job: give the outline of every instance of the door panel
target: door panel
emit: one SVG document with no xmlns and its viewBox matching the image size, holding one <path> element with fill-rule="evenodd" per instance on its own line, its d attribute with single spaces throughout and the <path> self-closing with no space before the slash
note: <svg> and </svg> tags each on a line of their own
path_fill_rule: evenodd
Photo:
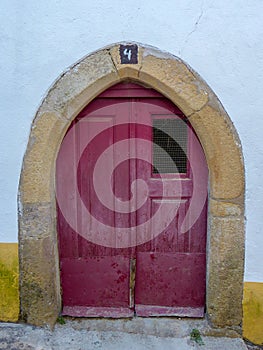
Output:
<svg viewBox="0 0 263 350">
<path fill-rule="evenodd" d="M 181 316 L 192 316 L 193 314 L 197 317 L 201 317 L 203 313 L 204 298 L 200 298 L 200 292 L 204 296 L 203 270 L 203 266 L 205 262 L 205 254 L 174 253 L 147 252 L 143 253 L 137 253 L 137 276 L 135 293 L 136 297 L 135 302 L 137 316 L 150 316 L 163 315 L 167 312 L 170 315 L 176 316 L 179 311 Z"/>
<path fill-rule="evenodd" d="M 129 287 L 129 265 L 130 261 L 127 257 L 118 255 L 114 256 L 95 256 L 73 259 L 63 259 L 61 267 L 67 274 L 64 279 L 64 300 L 67 300 L 67 306 L 82 305 L 90 305 L 94 306 L 107 307 L 111 306 L 113 301 L 115 300 L 114 305 L 116 307 L 125 307 L 128 303 L 128 296 L 126 292 Z M 77 289 L 77 293 L 73 292 Z"/>
<path fill-rule="evenodd" d="M 101 317 L 130 317 L 136 312 L 139 316 L 162 315 L 174 315 L 199 317 L 203 315 L 205 299 L 206 229 L 206 215 L 207 168 L 202 148 L 192 129 L 181 112 L 169 101 L 154 95 L 150 98 L 138 98 L 134 90 L 131 94 L 132 98 L 111 98 L 111 89 L 103 97 L 95 100 L 76 118 L 62 144 L 57 161 L 56 187 L 58 199 L 58 223 L 59 245 L 63 307 L 63 313 L 72 316 Z M 113 89 L 114 95 L 119 95 L 121 90 Z M 148 96 L 144 88 L 140 87 L 140 92 Z M 125 96 L 130 95 L 125 91 Z"/>
<path fill-rule="evenodd" d="M 81 316 L 130 317 L 133 312 L 129 307 L 129 292 L 130 262 L 133 249 L 129 247 L 122 249 L 115 249 L 116 236 L 115 231 L 115 226 L 130 227 L 130 214 L 120 215 L 115 209 L 115 200 L 127 200 L 130 195 L 130 165 L 128 161 L 114 172 L 114 184 L 111 196 L 107 196 L 107 207 L 94 188 L 94 176 L 96 176 L 96 183 L 102 193 L 109 193 L 109 183 L 105 182 L 105 174 L 115 167 L 115 151 L 109 147 L 115 144 L 120 138 L 129 139 L 129 133 L 128 122 L 119 130 L 113 127 L 120 120 L 129 122 L 129 106 L 123 100 L 121 105 L 112 104 L 105 106 L 100 102 L 94 112 L 90 111 L 87 116 L 80 115 L 72 126 L 73 132 L 67 142 L 63 143 L 57 161 L 57 189 L 62 199 L 64 210 L 64 201 L 69 202 L 66 215 L 74 215 L 74 228 L 69 225 L 58 204 L 58 222 L 60 257 L 61 279 L 63 294 L 63 314 Z M 72 177 L 65 174 L 70 173 L 69 166 L 77 171 L 77 185 L 74 193 L 69 196 L 67 189 L 71 187 Z M 103 161 L 103 172 L 95 169 L 100 155 L 105 149 L 109 149 L 107 157 Z M 101 241 L 108 241 L 106 245 L 93 243 L 85 238 L 99 234 Z M 98 231 L 98 222 L 105 223 L 107 231 Z M 84 205 L 80 205 L 77 199 L 78 192 Z M 128 153 L 129 143 L 123 151 Z M 69 147 L 72 151 L 69 157 Z"/>
<path fill-rule="evenodd" d="M 191 210 L 202 215 L 185 232 L 181 229 L 187 215 L 194 190 L 193 177 L 194 166 L 198 165 L 202 180 L 201 189 L 205 191 L 207 182 L 207 170 L 202 158 L 192 160 L 201 149 L 196 144 L 196 138 L 188 122 L 182 120 L 180 115 L 171 113 L 165 106 L 156 106 L 143 102 L 138 102 L 135 106 L 139 111 L 134 113 L 143 117 L 143 123 L 153 126 L 153 131 L 150 139 L 154 144 L 152 148 L 148 148 L 148 155 L 149 161 L 144 168 L 136 167 L 139 172 L 136 177 L 142 176 L 147 179 L 149 190 L 149 200 L 151 204 L 146 208 L 139 209 L 137 215 L 139 224 L 141 216 L 149 221 L 156 210 L 160 210 L 160 217 L 167 222 L 165 229 L 158 235 L 152 233 L 152 240 L 137 247 L 136 252 L 137 263 L 135 293 L 135 307 L 137 315 L 144 316 L 170 314 L 168 315 L 202 316 L 204 312 L 205 292 L 205 245 L 206 219 L 204 215 L 206 211 L 206 204 L 203 211 L 194 206 Z M 154 233 L 155 227 L 149 226 L 150 230 Z M 166 154 L 159 148 L 165 149 Z"/>
</svg>

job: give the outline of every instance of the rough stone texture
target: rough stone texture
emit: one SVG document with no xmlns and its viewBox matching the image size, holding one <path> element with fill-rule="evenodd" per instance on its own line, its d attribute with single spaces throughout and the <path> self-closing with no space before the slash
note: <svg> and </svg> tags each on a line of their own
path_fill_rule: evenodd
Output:
<svg viewBox="0 0 263 350">
<path fill-rule="evenodd" d="M 84 94 L 86 98 L 85 103 L 89 103 L 92 99 L 119 78 L 108 50 L 105 49 L 87 56 L 71 67 L 58 79 L 50 90 L 41 107 L 41 111 L 50 111 L 52 112 L 57 111 L 63 115 L 69 106 L 75 99 L 79 99 L 82 94 Z M 70 119 L 72 115 L 65 115 Z M 80 110 L 85 106 L 79 106 Z M 88 92 L 85 91 L 89 88 Z"/>
<path fill-rule="evenodd" d="M 211 199 L 210 202 L 210 214 L 213 216 L 227 217 L 228 216 L 240 216 L 242 215 L 244 210 L 243 206 L 235 203 L 219 201 L 217 200 Z"/>
<path fill-rule="evenodd" d="M 67 128 L 81 109 L 101 92 L 122 79 L 132 79 L 151 86 L 174 102 L 189 118 L 204 148 L 210 173 L 210 195 L 215 201 L 211 203 L 210 229 L 209 236 L 207 295 L 207 309 L 211 320 L 215 325 L 235 327 L 241 323 L 241 311 L 244 245 L 243 209 L 244 193 L 244 173 L 242 153 L 238 137 L 230 120 L 210 88 L 180 59 L 152 48 L 139 46 L 139 65 L 120 65 L 118 57 L 119 45 L 114 45 L 86 57 L 72 67 L 58 79 L 48 93 L 38 112 L 33 124 L 21 174 L 19 203 L 21 283 L 21 314 L 28 322 L 38 325 L 48 324 L 52 326 L 57 318 L 60 306 L 59 276 L 55 222 L 56 213 L 55 204 L 55 158 Z"/>
<path fill-rule="evenodd" d="M 119 47 L 118 45 L 111 48 L 110 51 L 111 56 L 118 73 L 118 74 L 122 79 L 128 77 L 126 78 L 138 80 L 139 73 L 141 66 L 142 62 L 142 58 L 144 50 L 144 48 L 139 46 L 138 49 L 138 64 L 121 64 L 119 52 Z"/>
<path fill-rule="evenodd" d="M 229 199 L 241 196 L 244 192 L 244 170 L 241 146 L 233 126 L 226 114 L 222 114 L 222 111 L 216 110 L 208 104 L 204 108 L 190 117 L 190 121 L 199 137 L 205 152 L 210 174 L 210 192 L 212 197 L 217 198 Z"/>
<path fill-rule="evenodd" d="M 20 186 L 20 199 L 22 203 L 27 203 L 50 202 L 54 195 L 54 174 L 55 162 L 57 151 L 67 127 L 68 121 L 62 118 L 60 118 L 58 114 L 49 112 L 49 113 L 38 114 L 33 124 L 29 141 L 26 154 L 24 158 L 23 168 L 21 173 Z"/>
<path fill-rule="evenodd" d="M 21 213 L 20 226 L 19 246 L 20 262 L 21 317 L 29 323 L 37 325 L 43 325 L 48 324 L 52 326 L 55 322 L 59 313 L 60 307 L 59 278 L 57 249 L 56 238 L 55 223 L 53 215 L 54 211 L 51 204 L 47 203 L 43 204 L 39 203 L 33 204 L 25 204 Z"/>
<path fill-rule="evenodd" d="M 206 319 L 177 318 L 165 317 L 136 317 L 129 319 L 86 319 L 82 318 L 73 320 L 66 316 L 64 319 L 68 325 L 77 330 L 86 329 L 92 331 L 126 332 L 128 333 L 153 335 L 161 337 L 187 337 L 194 328 L 199 330 L 202 335 L 207 336 L 222 337 L 226 336 L 230 338 L 235 338 L 240 337 L 240 334 L 231 329 L 213 328 Z"/>
<path fill-rule="evenodd" d="M 246 345 L 248 350 L 261 350 L 263 349 L 263 345 L 256 345 L 246 340 L 245 339 L 245 343 Z"/>
<path fill-rule="evenodd" d="M 210 216 L 209 220 L 210 234 L 210 239 L 207 269 L 207 314 L 214 325 L 222 327 L 229 326 L 240 326 L 242 319 L 242 305 L 243 283 L 244 247 L 244 222 L 243 218 L 236 218 L 230 217 L 222 218 Z"/>
<path fill-rule="evenodd" d="M 96 349 L 107 350 L 120 350 L 124 349 L 137 350 L 143 350 L 147 349 L 158 350 L 172 350 L 176 349 L 181 350 L 201 349 L 206 350 L 246 350 L 247 348 L 243 340 L 239 338 L 216 337 L 206 336 L 201 329 L 196 325 L 201 323 L 191 322 L 191 324 L 184 321 L 176 322 L 173 328 L 173 320 L 169 322 L 174 330 L 174 334 L 165 337 L 158 334 L 158 330 L 154 329 L 154 323 L 151 328 L 148 324 L 153 323 L 153 320 L 141 319 L 139 323 L 142 325 L 138 333 L 133 332 L 132 328 L 132 324 L 137 323 L 132 321 L 129 329 L 127 331 L 120 327 L 110 331 L 108 323 L 116 323 L 116 321 L 107 320 L 103 322 L 104 326 L 95 330 L 86 326 L 86 322 L 84 323 L 75 321 L 71 322 L 66 321 L 65 325 L 56 325 L 53 332 L 44 328 L 32 327 L 28 325 L 22 325 L 4 324 L 0 325 L 0 348 L 4 350 L 37 349 L 46 350 L 50 350 L 54 349 L 59 350 L 92 350 Z M 199 329 L 201 334 L 202 346 L 189 336 L 193 328 Z M 149 330 L 153 330 L 154 334 L 149 333 Z M 122 326 L 124 322 L 118 324 Z M 146 322 L 148 325 L 144 326 Z"/>
<path fill-rule="evenodd" d="M 205 89 L 200 78 L 198 83 L 198 81 L 193 73 L 184 62 L 177 58 L 170 55 L 162 55 L 153 49 L 145 48 L 142 67 L 139 73 L 139 78 L 141 79 L 160 92 L 171 99 L 186 115 L 189 115 L 196 111 L 200 110 L 208 101 L 208 93 Z"/>
</svg>

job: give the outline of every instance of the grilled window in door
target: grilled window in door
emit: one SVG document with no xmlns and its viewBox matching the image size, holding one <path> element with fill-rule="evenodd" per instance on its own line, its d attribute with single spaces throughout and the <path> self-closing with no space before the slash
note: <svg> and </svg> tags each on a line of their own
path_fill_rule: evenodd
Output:
<svg viewBox="0 0 263 350">
<path fill-rule="evenodd" d="M 153 174 L 159 174 L 157 173 L 168 174 L 187 174 L 187 145 L 188 141 L 187 132 L 187 125 L 186 121 L 175 116 L 169 118 L 160 116 L 156 117 L 156 115 L 153 119 L 153 133 L 152 137 L 153 141 Z"/>
</svg>

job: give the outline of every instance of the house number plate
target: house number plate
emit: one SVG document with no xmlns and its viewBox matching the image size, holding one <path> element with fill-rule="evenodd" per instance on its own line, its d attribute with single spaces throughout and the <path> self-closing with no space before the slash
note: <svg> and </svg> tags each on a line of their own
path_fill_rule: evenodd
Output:
<svg viewBox="0 0 263 350">
<path fill-rule="evenodd" d="M 134 44 L 135 45 L 120 45 L 119 52 L 120 52 L 120 56 L 121 64 L 137 64 L 138 62 L 138 46 Z"/>
</svg>

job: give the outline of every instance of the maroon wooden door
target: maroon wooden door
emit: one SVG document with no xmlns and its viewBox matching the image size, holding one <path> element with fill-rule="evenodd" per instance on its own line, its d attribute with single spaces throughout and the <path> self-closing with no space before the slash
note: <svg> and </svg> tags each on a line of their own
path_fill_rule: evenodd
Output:
<svg viewBox="0 0 263 350">
<path fill-rule="evenodd" d="M 108 90 L 84 109 L 72 124 L 63 141 L 57 160 L 57 172 L 56 179 L 59 245 L 63 307 L 63 313 L 74 316 L 130 317 L 135 313 L 140 316 L 167 315 L 193 316 L 198 317 L 203 316 L 205 300 L 206 214 L 207 168 L 203 151 L 191 127 L 184 116 L 177 107 L 154 91 L 131 84 L 121 84 Z"/>
</svg>

